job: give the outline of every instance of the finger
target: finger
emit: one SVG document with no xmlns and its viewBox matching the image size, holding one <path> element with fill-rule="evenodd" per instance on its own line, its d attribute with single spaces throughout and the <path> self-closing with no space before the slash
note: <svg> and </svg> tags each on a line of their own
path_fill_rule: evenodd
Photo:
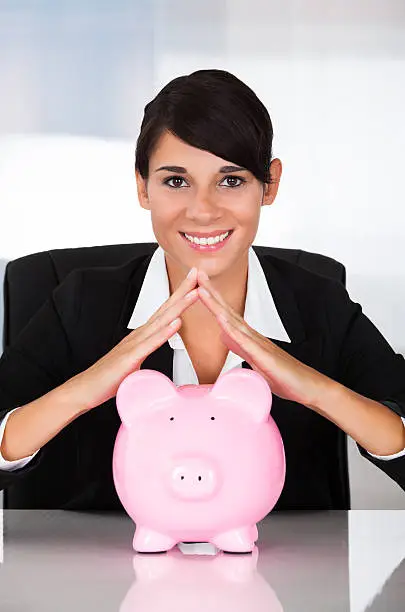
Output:
<svg viewBox="0 0 405 612">
<path fill-rule="evenodd" d="M 143 325 L 135 329 L 120 342 L 125 343 L 129 341 L 140 336 L 141 340 L 146 335 L 150 335 L 150 330 L 147 328 L 149 324 L 153 323 L 157 320 L 175 304 L 184 297 L 186 297 L 185 307 L 187 307 L 191 304 L 188 303 L 191 297 L 190 303 L 196 300 L 192 299 L 194 294 L 190 295 L 197 282 L 197 268 L 192 268 L 189 273 L 189 274 L 183 281 L 178 288 Z M 179 312 L 179 313 L 183 311 L 184 307 Z"/>
<path fill-rule="evenodd" d="M 193 303 L 199 298 L 198 291 L 196 287 L 182 296 L 179 296 L 177 300 L 174 302 L 158 315 L 152 323 L 152 325 L 164 325 L 169 323 L 179 316 Z"/>
<path fill-rule="evenodd" d="M 197 278 L 199 285 L 205 289 L 224 307 L 228 306 L 224 299 L 221 295 L 213 286 L 211 282 L 205 272 L 201 270 L 198 270 L 198 276 Z"/>
<path fill-rule="evenodd" d="M 257 354 L 259 347 L 256 341 L 249 332 L 249 328 L 240 326 L 239 323 L 234 321 L 225 314 L 220 312 L 218 319 L 224 333 L 229 336 L 230 339 L 237 344 L 239 348 L 237 352 L 242 356 L 241 352 L 243 351 L 243 355 L 247 355 L 252 356 Z"/>
<path fill-rule="evenodd" d="M 217 301 L 224 309 L 224 310 L 232 315 L 235 319 L 240 321 L 244 321 L 243 317 L 239 315 L 236 311 L 232 309 L 222 296 L 213 286 L 209 279 L 205 278 L 206 274 L 202 271 L 198 270 L 198 278 L 199 288 L 204 289 L 209 293 L 211 297 Z"/>
<path fill-rule="evenodd" d="M 198 299 L 197 289 L 193 289 L 174 303 L 159 315 L 155 316 L 153 320 L 149 320 L 140 328 L 136 330 L 138 333 L 133 336 L 133 341 L 136 343 L 142 342 L 146 338 L 154 334 L 158 330 L 167 326 L 178 317 L 191 305 Z"/>
<path fill-rule="evenodd" d="M 204 287 L 199 286 L 197 289 L 199 295 L 204 304 L 217 318 L 221 314 L 229 319 L 235 319 L 235 321 L 239 321 L 245 324 L 244 320 L 240 317 L 225 303 L 218 301 L 214 295 L 208 290 Z"/>
<path fill-rule="evenodd" d="M 146 357 L 156 350 L 165 342 L 178 331 L 181 326 L 182 322 L 180 318 L 176 318 L 168 324 L 155 330 L 155 332 L 146 337 L 136 345 L 135 351 L 130 353 L 130 359 L 134 360 L 140 364 L 146 359 Z"/>
<path fill-rule="evenodd" d="M 236 320 L 226 314 L 222 313 L 217 317 L 224 330 L 230 333 L 245 347 L 251 347 L 252 353 L 258 355 L 258 350 L 267 351 L 270 349 L 278 349 L 269 339 L 261 335 L 254 329 L 249 326 L 244 319 Z"/>
<path fill-rule="evenodd" d="M 173 293 L 160 307 L 152 316 L 148 321 L 153 321 L 160 316 L 169 308 L 180 299 L 181 299 L 196 286 L 197 282 L 197 268 L 192 268 L 189 273 L 179 286 Z"/>
<path fill-rule="evenodd" d="M 176 290 L 172 294 L 159 308 L 150 318 L 149 321 L 151 322 L 161 315 L 176 302 L 181 299 L 196 286 L 197 282 L 197 268 L 192 268 L 189 273 Z"/>
</svg>

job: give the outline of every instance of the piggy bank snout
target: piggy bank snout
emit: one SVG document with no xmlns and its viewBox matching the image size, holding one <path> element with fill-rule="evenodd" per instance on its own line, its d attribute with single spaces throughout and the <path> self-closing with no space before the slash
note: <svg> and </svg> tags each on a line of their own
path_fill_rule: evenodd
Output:
<svg viewBox="0 0 405 612">
<path fill-rule="evenodd" d="M 184 499 L 192 499 L 199 500 L 207 499 L 215 495 L 220 486 L 220 480 L 218 467 L 212 461 L 199 458 L 189 458 L 185 457 L 174 461 L 172 467 L 170 474 L 170 487 L 173 494 L 177 497 Z"/>
</svg>

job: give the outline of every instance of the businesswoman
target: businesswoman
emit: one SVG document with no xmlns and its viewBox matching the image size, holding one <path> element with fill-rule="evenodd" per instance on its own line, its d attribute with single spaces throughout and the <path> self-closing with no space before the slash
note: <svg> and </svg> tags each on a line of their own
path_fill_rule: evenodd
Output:
<svg viewBox="0 0 405 612">
<path fill-rule="evenodd" d="M 267 380 L 274 394 L 272 414 L 280 429 L 286 450 L 287 470 L 285 487 L 275 509 L 340 508 L 334 474 L 340 470 L 335 443 L 337 429 L 356 440 L 360 453 L 405 489 L 405 364 L 364 314 L 360 306 L 351 301 L 342 284 L 275 257 L 264 247 L 252 248 L 263 207 L 274 204 L 282 172 L 281 160 L 272 157 L 273 128 L 268 111 L 250 88 L 227 71 L 203 69 L 169 82 L 147 106 L 136 148 L 135 172 L 140 205 L 149 211 L 157 244 L 152 251 L 139 250 L 139 255 L 123 266 L 79 270 L 70 274 L 2 356 L 0 363 L 0 487 L 12 490 L 18 482 L 32 507 L 56 507 L 68 509 L 121 509 L 113 484 L 111 469 L 113 443 L 120 423 L 114 400 L 118 386 L 127 375 L 140 368 L 153 368 L 167 374 L 177 384 L 214 384 L 219 375 L 233 367 L 253 368 Z"/>
</svg>

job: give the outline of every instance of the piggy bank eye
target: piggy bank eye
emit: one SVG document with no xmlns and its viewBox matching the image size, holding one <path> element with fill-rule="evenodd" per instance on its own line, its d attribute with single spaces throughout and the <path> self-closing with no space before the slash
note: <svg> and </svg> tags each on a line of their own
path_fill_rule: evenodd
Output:
<svg viewBox="0 0 405 612">
<path fill-rule="evenodd" d="M 173 421 L 174 419 L 174 417 L 170 417 L 170 420 Z"/>
<path fill-rule="evenodd" d="M 214 418 L 212 415 L 211 420 L 215 420 L 215 416 Z"/>
</svg>

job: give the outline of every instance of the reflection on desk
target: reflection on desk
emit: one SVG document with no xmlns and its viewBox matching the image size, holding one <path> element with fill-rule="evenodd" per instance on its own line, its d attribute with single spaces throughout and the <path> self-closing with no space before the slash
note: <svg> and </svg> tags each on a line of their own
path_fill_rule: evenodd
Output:
<svg viewBox="0 0 405 612">
<path fill-rule="evenodd" d="M 236 555 L 219 552 L 216 556 L 202 555 L 188 556 L 178 549 L 174 549 L 166 554 L 158 555 L 134 554 L 133 563 L 136 577 L 127 594 L 120 608 L 120 612 L 133 612 L 138 611 L 165 612 L 172 610 L 179 612 L 205 612 L 209 610 L 217 610 L 223 612 L 246 612 L 250 610 L 257 612 L 283 612 L 283 608 L 271 586 L 256 569 L 258 550 L 256 547 L 251 554 Z"/>
<path fill-rule="evenodd" d="M 207 545 L 187 545 L 163 554 L 136 554 L 132 548 L 134 524 L 126 514 L 107 512 L 103 513 L 27 510 L 5 510 L 3 520 L 3 561 L 0 565 L 0 610 L 58 611 L 95 609 L 99 612 L 105 611 L 130 612 L 192 611 L 251 612 L 327 612 L 399 611 L 404 609 L 405 547 L 405 511 L 382 511 L 274 512 L 259 524 L 259 539 L 253 554 L 233 555 L 211 550 L 214 554 L 205 554 Z"/>
</svg>

